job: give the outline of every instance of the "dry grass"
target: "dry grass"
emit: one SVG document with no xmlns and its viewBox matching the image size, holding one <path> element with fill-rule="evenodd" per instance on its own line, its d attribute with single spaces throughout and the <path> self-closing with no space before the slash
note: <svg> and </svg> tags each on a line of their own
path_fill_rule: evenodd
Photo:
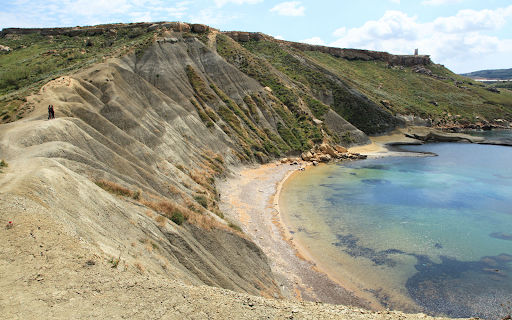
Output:
<svg viewBox="0 0 512 320">
<path fill-rule="evenodd" d="M 155 219 L 158 223 L 160 227 L 164 227 L 167 221 L 167 219 L 163 216 L 160 215 L 155 218 Z"/>
<path fill-rule="evenodd" d="M 130 197 L 134 197 L 134 192 L 127 188 L 123 187 L 120 185 L 114 182 L 105 180 L 101 179 L 103 180 L 98 180 L 94 182 L 96 185 L 108 192 L 114 194 L 122 196 Z"/>
</svg>

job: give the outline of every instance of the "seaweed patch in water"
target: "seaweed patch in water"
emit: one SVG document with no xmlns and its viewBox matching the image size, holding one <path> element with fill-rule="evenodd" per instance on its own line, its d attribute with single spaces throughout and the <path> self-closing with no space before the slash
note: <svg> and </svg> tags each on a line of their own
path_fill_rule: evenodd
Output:
<svg viewBox="0 0 512 320">
<path fill-rule="evenodd" d="M 494 232 L 489 234 L 489 236 L 493 238 L 504 240 L 512 241 L 512 234 L 508 233 L 497 232 Z"/>
<path fill-rule="evenodd" d="M 372 164 L 374 165 L 364 165 L 359 168 L 364 169 L 382 170 L 390 170 L 390 167 L 386 165 L 376 164 Z"/>
<path fill-rule="evenodd" d="M 512 261 L 512 256 L 505 254 L 483 257 L 478 261 L 461 261 L 451 257 L 439 256 L 441 263 L 433 263 L 429 257 L 409 254 L 418 258 L 418 262 L 415 266 L 418 272 L 407 280 L 406 287 L 411 297 L 431 315 L 442 315 L 450 317 L 477 317 L 491 319 L 502 319 L 499 302 L 508 301 L 511 297 L 512 284 L 508 278 L 507 274 L 510 270 L 509 262 Z"/>
<path fill-rule="evenodd" d="M 391 183 L 391 181 L 383 179 L 364 179 L 360 181 L 366 184 L 377 185 L 390 185 Z"/>
<path fill-rule="evenodd" d="M 356 258 L 361 257 L 369 259 L 377 265 L 385 265 L 389 267 L 393 267 L 396 266 L 396 261 L 388 257 L 389 254 L 404 253 L 402 251 L 394 249 L 390 249 L 383 251 L 377 251 L 371 248 L 360 246 L 356 243 L 360 240 L 358 238 L 352 235 L 343 236 L 338 234 L 337 236 L 338 242 L 332 244 L 338 247 L 344 247 L 343 251 L 351 256 Z"/>
<path fill-rule="evenodd" d="M 370 259 L 377 265 L 385 265 L 392 267 L 397 263 L 387 256 L 391 254 L 403 254 L 415 257 L 417 261 L 415 265 L 416 273 L 408 279 L 405 286 L 411 298 L 429 314 L 435 316 L 441 315 L 451 317 L 477 317 L 489 319 L 502 319 L 505 315 L 500 303 L 512 300 L 512 283 L 508 275 L 512 270 L 510 265 L 512 261 L 512 255 L 503 253 L 497 256 L 489 256 L 483 257 L 478 261 L 461 261 L 451 257 L 439 256 L 441 263 L 434 263 L 429 256 L 406 252 L 396 249 L 390 249 L 379 251 L 358 245 L 359 239 L 352 235 L 338 235 L 335 246 L 343 248 L 344 252 L 355 258 L 361 257 Z M 384 295 L 371 291 L 386 306 L 392 306 L 388 298 Z M 438 242 L 435 247 L 442 247 Z"/>
</svg>

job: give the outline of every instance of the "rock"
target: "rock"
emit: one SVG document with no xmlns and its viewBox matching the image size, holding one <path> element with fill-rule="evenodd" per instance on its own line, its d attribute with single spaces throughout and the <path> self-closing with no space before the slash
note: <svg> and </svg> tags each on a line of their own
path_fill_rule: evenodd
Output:
<svg viewBox="0 0 512 320">
<path fill-rule="evenodd" d="M 91 28 L 86 30 L 86 35 L 91 36 L 102 34 L 104 33 L 105 29 L 103 28 Z"/>
<path fill-rule="evenodd" d="M 339 153 L 346 153 L 349 151 L 344 147 L 339 145 L 335 145 L 335 150 Z"/>
<path fill-rule="evenodd" d="M 210 28 L 206 25 L 202 24 L 192 24 L 192 31 L 198 33 L 203 33 L 208 31 L 209 29 Z"/>
<path fill-rule="evenodd" d="M 436 106 L 440 105 L 434 100 L 430 100 L 432 101 L 429 101 L 429 103 L 435 106 Z"/>
<path fill-rule="evenodd" d="M 320 150 L 325 154 L 330 155 L 330 156 L 335 158 L 339 156 L 338 155 L 336 151 L 330 146 L 326 144 L 323 144 L 320 146 Z"/>
<path fill-rule="evenodd" d="M 148 33 L 149 32 L 153 31 L 159 28 L 161 26 L 158 24 L 154 24 L 150 26 L 147 28 Z"/>
<path fill-rule="evenodd" d="M 388 100 L 381 100 L 381 104 L 388 109 L 390 109 L 390 101 Z"/>
<path fill-rule="evenodd" d="M 242 42 L 248 42 L 250 40 L 250 36 L 248 32 L 239 32 L 238 35 L 238 40 Z"/>
<path fill-rule="evenodd" d="M 264 153 L 261 152 L 256 153 L 255 155 L 260 163 L 263 164 L 268 163 L 269 161 L 268 155 L 267 157 Z"/>
<path fill-rule="evenodd" d="M 319 158 L 321 162 L 329 162 L 333 159 L 332 158 L 329 154 L 324 154 L 319 157 Z"/>
<path fill-rule="evenodd" d="M 302 153 L 301 156 L 302 160 L 306 161 L 310 161 L 310 159 L 314 156 L 310 153 L 312 152 L 307 151 L 309 152 Z"/>
<path fill-rule="evenodd" d="M 191 29 L 190 25 L 185 23 L 179 22 L 171 22 L 172 27 L 173 31 L 178 32 L 189 32 Z"/>
<path fill-rule="evenodd" d="M 11 51 L 11 49 L 7 46 L 0 45 L 0 51 Z"/>
<path fill-rule="evenodd" d="M 313 119 L 313 122 L 318 125 L 324 124 L 322 123 L 324 122 L 318 119 Z"/>
<path fill-rule="evenodd" d="M 314 161 L 312 162 L 314 166 L 318 166 L 319 163 L 316 161 Z"/>
<path fill-rule="evenodd" d="M 498 93 L 500 93 L 500 90 L 493 86 L 494 87 L 488 87 L 487 90 L 491 92 Z"/>
</svg>

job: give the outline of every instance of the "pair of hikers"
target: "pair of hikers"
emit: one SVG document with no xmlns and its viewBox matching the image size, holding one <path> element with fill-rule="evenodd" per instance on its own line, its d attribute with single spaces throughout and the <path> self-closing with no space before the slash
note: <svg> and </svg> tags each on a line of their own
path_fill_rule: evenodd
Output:
<svg viewBox="0 0 512 320">
<path fill-rule="evenodd" d="M 53 105 L 49 105 L 48 108 L 48 119 L 55 119 L 55 116 L 54 109 Z"/>
</svg>

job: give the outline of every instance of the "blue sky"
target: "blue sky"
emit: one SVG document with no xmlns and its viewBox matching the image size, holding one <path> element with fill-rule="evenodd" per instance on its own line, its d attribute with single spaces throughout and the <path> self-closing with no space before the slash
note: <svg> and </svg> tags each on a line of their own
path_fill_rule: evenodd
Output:
<svg viewBox="0 0 512 320">
<path fill-rule="evenodd" d="M 206 24 L 224 31 L 241 31 L 262 32 L 280 39 L 345 48 L 357 48 L 389 52 L 396 54 L 412 54 L 416 47 L 421 54 L 430 54 L 434 62 L 445 65 L 453 71 L 459 73 L 487 69 L 512 68 L 512 1 L 508 0 L 349 0 L 303 0 L 291 1 L 257 0 L 192 0 L 188 1 L 142 0 L 3 0 L 0 9 L 0 28 L 13 27 L 56 27 L 79 26 L 124 22 L 177 21 Z"/>
</svg>

